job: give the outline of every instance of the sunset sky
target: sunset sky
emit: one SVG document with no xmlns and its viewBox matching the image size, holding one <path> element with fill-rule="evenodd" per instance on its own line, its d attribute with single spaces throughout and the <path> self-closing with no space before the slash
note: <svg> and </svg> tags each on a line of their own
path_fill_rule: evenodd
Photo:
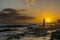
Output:
<svg viewBox="0 0 60 40">
<path fill-rule="evenodd" d="M 42 22 L 42 20 L 44 17 L 47 21 L 48 18 L 51 22 L 54 22 L 58 19 L 60 18 L 60 0 L 0 0 L 0 10 L 3 10 L 5 8 L 13 8 L 18 10 L 21 9 L 25 9 L 29 10 L 28 13 L 25 14 L 29 14 L 27 15 L 32 16 L 36 18 L 31 22 Z"/>
</svg>

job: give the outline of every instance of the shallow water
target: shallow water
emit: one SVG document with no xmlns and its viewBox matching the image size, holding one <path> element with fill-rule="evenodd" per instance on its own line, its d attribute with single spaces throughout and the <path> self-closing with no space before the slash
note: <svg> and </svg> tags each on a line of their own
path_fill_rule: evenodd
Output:
<svg viewBox="0 0 60 40">
<path fill-rule="evenodd" d="M 27 28 L 0 28 L 0 29 L 1 33 L 0 31 L 0 40 L 5 40 L 11 35 L 20 34 L 18 33 L 22 33 L 27 30 L 24 30 Z M 2 31 L 1 30 L 5 30 L 3 29 L 18 29 L 14 31 L 15 30 L 11 31 Z"/>
<path fill-rule="evenodd" d="M 0 28 L 0 30 L 4 30 L 4 29 L 14 29 L 13 31 L 5 31 L 4 32 L 2 31 L 0 32 L 0 40 L 37 40 L 37 39 L 40 40 L 41 39 L 41 40 L 45 40 L 43 39 L 44 37 L 34 37 L 33 35 L 19 36 L 21 34 L 29 30 L 26 30 L 27 29 L 27 27 L 21 27 L 21 28 Z M 46 40 L 49 40 L 49 37 L 46 37 Z M 16 38 L 16 35 L 18 35 Z M 16 31 L 15 29 L 17 29 Z M 19 36 L 19 37 L 18 36 Z M 17 37 L 18 37 L 18 38 Z"/>
</svg>

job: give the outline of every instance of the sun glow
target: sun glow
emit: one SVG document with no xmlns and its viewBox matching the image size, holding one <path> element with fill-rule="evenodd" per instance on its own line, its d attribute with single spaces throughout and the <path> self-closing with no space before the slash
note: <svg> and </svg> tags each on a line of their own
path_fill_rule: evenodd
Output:
<svg viewBox="0 0 60 40">
<path fill-rule="evenodd" d="M 43 12 L 41 15 L 40 13 L 38 17 L 37 14 L 33 14 L 36 15 L 34 21 L 34 22 L 43 23 L 43 18 L 45 18 L 45 23 L 53 23 L 57 21 L 57 17 L 54 13 L 53 15 L 53 12 Z M 38 11 L 34 13 L 39 13 L 39 11 Z"/>
<path fill-rule="evenodd" d="M 49 19 L 48 17 L 46 20 L 46 23 L 50 23 L 51 21 L 50 17 Z"/>
</svg>

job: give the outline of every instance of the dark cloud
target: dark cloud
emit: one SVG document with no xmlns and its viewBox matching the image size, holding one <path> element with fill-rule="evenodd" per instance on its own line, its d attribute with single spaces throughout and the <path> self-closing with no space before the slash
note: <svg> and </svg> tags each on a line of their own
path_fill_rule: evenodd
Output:
<svg viewBox="0 0 60 40">
<path fill-rule="evenodd" d="M 28 20 L 33 19 L 34 19 L 34 17 L 28 16 L 23 16 L 18 14 L 16 10 L 9 8 L 5 9 L 4 9 L 0 15 L 0 23 L 14 23 L 18 21 Z M 23 11 L 28 11 L 26 10 L 20 10 Z M 8 10 L 8 14 L 7 12 Z M 11 12 L 11 13 L 10 14 L 10 12 Z"/>
<path fill-rule="evenodd" d="M 20 23 L 26 20 L 30 20 L 35 18 L 34 17 L 30 17 L 22 16 L 18 16 L 16 17 L 12 17 L 4 18 L 0 18 L 0 22 L 1 24 L 3 23 L 7 24 L 6 23 Z M 19 21 L 20 22 L 18 22 L 18 21 Z"/>
</svg>

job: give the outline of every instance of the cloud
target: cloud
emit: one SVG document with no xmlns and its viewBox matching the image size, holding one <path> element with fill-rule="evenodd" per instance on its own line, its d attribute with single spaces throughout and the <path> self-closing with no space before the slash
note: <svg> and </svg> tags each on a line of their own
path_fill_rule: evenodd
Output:
<svg viewBox="0 0 60 40">
<path fill-rule="evenodd" d="M 21 10 L 17 10 L 16 12 L 15 9 L 8 8 L 8 9 L 3 9 L 2 13 L 0 14 L 0 23 L 14 23 L 18 21 L 31 20 L 31 19 L 34 19 L 34 17 L 31 16 L 29 16 L 27 14 L 25 15 L 24 14 L 22 15 L 17 13 L 18 11 L 22 11 L 23 12 L 23 11 L 28 11 L 29 10 L 21 9 Z M 9 13 L 4 13 L 4 10 L 6 12 L 6 11 L 9 11 Z M 10 13 L 10 12 L 13 12 L 13 13 Z M 13 11 L 14 11 L 14 12 Z"/>
<path fill-rule="evenodd" d="M 33 19 L 35 17 L 28 16 L 24 15 L 26 16 L 22 15 L 16 14 L 9 15 L 11 14 L 0 14 L 0 19 L 13 19 L 11 18 L 16 19 L 22 19 L 20 20 L 25 19 Z"/>
<path fill-rule="evenodd" d="M 37 1 L 33 0 L 26 0 L 27 4 L 27 6 L 35 5 L 35 2 Z"/>
<path fill-rule="evenodd" d="M 7 24 L 5 23 L 9 24 L 8 23 L 12 24 L 13 22 L 13 24 L 16 23 L 24 23 L 26 19 L 27 21 L 30 20 L 34 19 L 34 17 L 30 17 L 22 16 L 18 16 L 16 17 L 12 17 L 4 18 L 0 18 L 0 24 Z"/>
<path fill-rule="evenodd" d="M 5 23 L 4 24 L 8 23 L 6 24 L 11 23 L 21 23 L 19 22 L 24 23 L 25 21 L 23 20 L 28 20 L 26 21 L 30 20 L 33 20 L 35 18 L 33 17 L 29 16 L 31 17 L 25 16 L 21 16 L 23 15 L 17 16 L 19 15 L 15 16 L 9 16 L 11 17 L 7 16 L 2 16 L 1 14 L 0 19 L 0 24 L 1 24 Z"/>
</svg>

